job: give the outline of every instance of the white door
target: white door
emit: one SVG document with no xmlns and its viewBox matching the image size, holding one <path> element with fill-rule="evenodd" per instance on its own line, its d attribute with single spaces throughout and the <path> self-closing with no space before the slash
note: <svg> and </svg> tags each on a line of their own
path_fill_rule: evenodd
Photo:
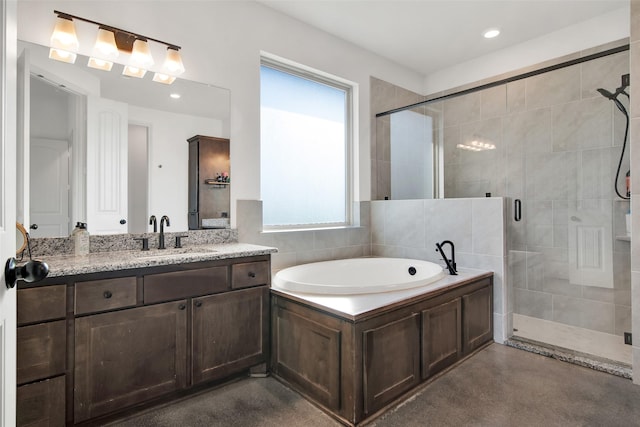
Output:
<svg viewBox="0 0 640 427">
<path fill-rule="evenodd" d="M 17 146 L 16 150 L 17 162 L 17 192 L 17 207 L 16 212 L 17 220 L 28 228 L 30 224 L 29 207 L 29 171 L 30 145 L 30 111 L 31 83 L 30 68 L 30 53 L 29 49 L 24 49 L 18 58 L 17 71 Z"/>
<path fill-rule="evenodd" d="M 127 104 L 93 96 L 88 96 L 87 101 L 87 215 L 88 230 L 92 234 L 115 234 L 127 232 L 127 209 L 128 139 L 128 108 Z"/>
<path fill-rule="evenodd" d="M 16 90 L 17 83 L 16 74 L 17 48 L 16 23 L 16 1 L 1 1 L 0 6 L 0 174 L 0 260 L 3 266 L 8 257 L 15 256 L 16 230 L 15 226 L 16 208 Z M 0 427 L 16 426 L 16 289 L 7 289 L 4 283 L 3 269 L 0 273 L 0 417 Z"/>
<path fill-rule="evenodd" d="M 64 140 L 33 138 L 31 142 L 30 153 L 30 218 L 31 223 L 37 224 L 38 228 L 30 231 L 30 237 L 65 237 L 70 234 L 69 225 L 69 142 Z"/>
</svg>

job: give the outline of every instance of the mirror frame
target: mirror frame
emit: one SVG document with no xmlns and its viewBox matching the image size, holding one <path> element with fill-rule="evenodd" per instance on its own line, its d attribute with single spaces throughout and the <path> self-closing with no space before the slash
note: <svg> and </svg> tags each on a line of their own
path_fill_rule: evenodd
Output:
<svg viewBox="0 0 640 427">
<path fill-rule="evenodd" d="M 20 223 L 16 221 L 16 256 L 23 252 L 26 248 L 28 243 L 28 234 L 24 226 Z M 22 239 L 22 243 L 18 242 L 21 237 Z"/>
</svg>

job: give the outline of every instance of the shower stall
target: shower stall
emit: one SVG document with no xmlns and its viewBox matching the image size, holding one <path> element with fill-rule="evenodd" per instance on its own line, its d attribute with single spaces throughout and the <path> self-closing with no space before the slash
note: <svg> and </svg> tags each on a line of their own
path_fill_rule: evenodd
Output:
<svg viewBox="0 0 640 427">
<path fill-rule="evenodd" d="M 631 365 L 631 346 L 624 344 L 624 334 L 631 329 L 630 240 L 625 220 L 630 208 L 625 180 L 629 166 L 628 143 L 626 149 L 627 120 L 622 112 L 628 108 L 629 99 L 624 90 L 624 76 L 629 74 L 628 46 L 571 57 L 568 61 L 523 74 L 506 76 L 502 80 L 376 115 L 376 161 L 373 199 L 430 198 L 504 197 L 507 208 L 508 275 L 504 278 L 508 286 L 509 310 L 513 312 L 513 338 Z M 394 170 L 399 170 L 406 182 L 399 186 L 394 181 Z M 417 159 L 424 159 L 427 169 L 416 167 Z"/>
</svg>

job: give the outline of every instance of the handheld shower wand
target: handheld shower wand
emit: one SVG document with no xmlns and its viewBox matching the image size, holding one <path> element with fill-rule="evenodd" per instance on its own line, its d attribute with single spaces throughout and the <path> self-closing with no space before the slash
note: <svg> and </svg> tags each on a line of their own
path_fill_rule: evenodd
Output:
<svg viewBox="0 0 640 427">
<path fill-rule="evenodd" d="M 626 109 L 622 103 L 618 98 L 619 95 L 624 95 L 629 99 L 629 95 L 625 90 L 629 84 L 629 75 L 622 75 L 622 85 L 616 89 L 614 93 L 602 88 L 598 88 L 597 91 L 603 96 L 613 102 L 616 106 L 626 117 L 626 122 L 624 138 L 620 158 L 618 163 L 614 185 L 615 193 L 622 199 L 628 199 L 631 197 L 621 195 L 618 189 L 618 182 L 623 158 L 626 146 L 628 135 L 630 118 Z"/>
</svg>

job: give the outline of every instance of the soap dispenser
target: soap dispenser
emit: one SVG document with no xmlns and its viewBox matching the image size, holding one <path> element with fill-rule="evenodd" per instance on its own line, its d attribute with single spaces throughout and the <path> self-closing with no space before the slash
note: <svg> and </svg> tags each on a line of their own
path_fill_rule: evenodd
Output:
<svg viewBox="0 0 640 427">
<path fill-rule="evenodd" d="M 89 255 L 89 233 L 87 229 L 87 223 L 77 222 L 72 234 L 75 250 L 75 255 L 78 256 Z"/>
</svg>

